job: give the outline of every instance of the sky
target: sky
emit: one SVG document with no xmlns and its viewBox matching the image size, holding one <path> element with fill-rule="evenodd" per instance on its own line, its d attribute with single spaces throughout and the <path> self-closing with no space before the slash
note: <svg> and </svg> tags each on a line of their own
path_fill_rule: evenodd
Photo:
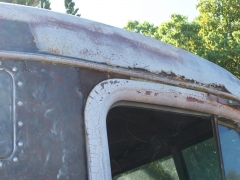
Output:
<svg viewBox="0 0 240 180">
<path fill-rule="evenodd" d="M 122 28 L 126 25 L 129 20 L 137 20 L 141 22 L 147 21 L 154 24 L 158 26 L 162 22 L 169 20 L 171 14 L 176 13 L 188 16 L 190 21 L 194 19 L 198 15 L 198 11 L 196 9 L 196 5 L 198 0 L 72 0 L 76 3 L 75 7 L 78 8 L 82 18 L 88 19 L 110 25 L 117 27 Z M 51 7 L 53 11 L 65 13 L 64 4 L 63 0 L 51 0 Z"/>
</svg>

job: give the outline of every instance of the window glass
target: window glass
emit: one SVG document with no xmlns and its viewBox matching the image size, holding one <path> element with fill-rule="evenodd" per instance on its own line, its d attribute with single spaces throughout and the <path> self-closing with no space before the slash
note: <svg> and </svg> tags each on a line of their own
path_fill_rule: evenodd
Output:
<svg viewBox="0 0 240 180">
<path fill-rule="evenodd" d="M 8 157 L 11 153 L 13 149 L 13 126 L 12 111 L 13 107 L 12 102 L 13 94 L 12 79 L 10 75 L 3 71 L 0 71 L 0 159 Z"/>
<path fill-rule="evenodd" d="M 182 152 L 188 172 L 189 176 L 191 180 L 208 180 L 221 179 L 220 176 L 219 166 L 218 161 L 216 149 L 214 140 L 215 139 L 211 138 L 209 139 L 204 141 L 200 143 L 194 145 L 183 150 Z"/>
<path fill-rule="evenodd" d="M 132 170 L 116 176 L 112 178 L 114 179 L 112 180 L 144 180 L 148 179 L 148 180 L 152 179 L 167 180 L 177 180 L 179 179 L 174 162 L 172 157 L 170 156 L 164 158 L 153 162 L 146 165 L 141 166 Z"/>
<path fill-rule="evenodd" d="M 219 131 L 220 141 L 222 153 L 224 167 L 226 179 L 229 180 L 236 180 L 240 179 L 240 134 L 238 131 L 228 127 L 221 125 L 218 126 Z"/>
</svg>

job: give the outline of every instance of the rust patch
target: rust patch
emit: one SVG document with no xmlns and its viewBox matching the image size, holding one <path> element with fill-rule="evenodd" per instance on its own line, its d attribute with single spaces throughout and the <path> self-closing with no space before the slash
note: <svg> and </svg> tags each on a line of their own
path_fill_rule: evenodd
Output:
<svg viewBox="0 0 240 180">
<path fill-rule="evenodd" d="M 116 32 L 111 33 L 107 34 L 104 30 L 106 28 L 108 29 L 113 27 L 107 25 L 101 24 L 101 27 L 97 24 L 93 24 L 89 25 L 79 23 L 77 24 L 53 18 L 46 18 L 41 21 L 37 22 L 30 22 L 31 26 L 34 27 L 45 25 L 53 26 L 72 31 L 81 34 L 80 32 L 84 33 L 90 38 L 92 42 L 96 42 L 99 46 L 104 45 L 112 46 L 113 42 L 118 42 L 118 46 L 121 47 L 131 48 L 140 53 L 145 54 L 150 58 L 156 59 L 160 59 L 161 61 L 165 61 L 165 63 L 169 63 L 176 62 L 183 63 L 183 60 L 180 55 L 179 49 L 165 43 L 162 43 L 157 40 L 152 40 L 158 42 L 161 46 L 161 48 L 156 48 L 140 41 L 133 40 L 126 37 Z M 105 59 L 112 59 L 115 57 L 120 59 L 124 58 L 120 55 L 114 54 L 109 55 L 105 55 L 100 52 L 95 52 L 93 53 L 86 49 L 84 49 L 79 51 L 80 54 L 87 55 L 101 55 Z M 149 38 L 143 36 L 139 34 L 139 38 Z M 166 48 L 170 49 L 170 51 L 162 51 Z M 106 39 L 113 39 L 110 42 L 106 41 Z M 130 31 L 125 33 L 131 33 Z"/>
<path fill-rule="evenodd" d="M 151 95 L 152 92 L 151 91 L 147 91 L 146 90 L 145 95 Z"/>
<path fill-rule="evenodd" d="M 55 48 L 48 48 L 48 51 L 55 54 L 60 54 L 60 53 L 59 49 Z"/>
<path fill-rule="evenodd" d="M 172 80 L 175 80 L 188 83 L 194 84 L 208 88 L 215 89 L 219 91 L 225 92 L 231 94 L 226 88 L 224 85 L 211 83 L 212 84 L 207 84 L 201 83 L 192 79 L 188 79 L 184 77 L 186 76 L 177 75 L 171 71 L 170 72 L 160 71 L 162 72 L 158 74 L 161 76 Z M 182 83 L 180 85 L 184 86 L 186 85 Z"/>
<path fill-rule="evenodd" d="M 188 97 L 185 99 L 189 102 L 195 102 L 199 103 L 204 104 L 204 101 L 202 101 L 192 97 Z"/>
</svg>

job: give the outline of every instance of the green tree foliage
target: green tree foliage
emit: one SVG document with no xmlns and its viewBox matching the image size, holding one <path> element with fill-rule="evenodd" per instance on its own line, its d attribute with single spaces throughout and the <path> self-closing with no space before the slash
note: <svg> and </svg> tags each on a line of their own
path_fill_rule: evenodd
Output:
<svg viewBox="0 0 240 180">
<path fill-rule="evenodd" d="M 238 174 L 234 171 L 231 171 L 227 173 L 226 178 L 228 180 L 240 180 L 240 175 Z"/>
<path fill-rule="evenodd" d="M 155 24 L 149 24 L 151 23 L 144 21 L 146 22 L 141 23 L 137 21 L 128 21 L 127 25 L 123 28 L 137 33 L 138 33 L 148 36 L 153 37 L 157 39 L 157 31 L 158 27 L 156 26 L 153 25 Z"/>
<path fill-rule="evenodd" d="M 221 179 L 220 174 L 220 172 L 218 164 L 219 164 L 214 140 L 215 139 L 211 138 L 209 139 L 204 141 L 187 148 L 182 151 L 182 152 L 184 159 L 188 172 L 190 179 L 198 180 L 202 180 L 202 179 L 206 180 Z"/>
<path fill-rule="evenodd" d="M 123 28 L 125 29 L 142 34 L 148 36 L 152 37 L 154 38 L 181 48 L 191 52 L 200 56 L 204 53 L 202 51 L 203 43 L 203 39 L 199 32 L 201 28 L 199 24 L 196 22 L 188 22 L 188 17 L 177 14 L 172 14 L 171 17 L 170 21 L 164 22 L 158 27 L 146 22 L 141 23 L 137 21 L 128 21 L 127 25 Z"/>
<path fill-rule="evenodd" d="M 48 9 L 51 10 L 50 6 L 51 4 L 49 0 L 41 0 L 40 3 L 41 6 L 40 7 L 44 9 Z"/>
<path fill-rule="evenodd" d="M 201 56 L 202 52 L 201 46 L 202 47 L 203 46 L 203 42 L 202 37 L 199 33 L 200 29 L 200 25 L 196 22 L 188 22 L 188 18 L 185 16 L 180 15 L 176 14 L 173 14 L 170 21 L 162 23 L 158 28 L 158 39 L 162 41 L 184 49 L 193 53 Z"/>
<path fill-rule="evenodd" d="M 36 6 L 39 2 L 41 0 L 0 0 L 0 2 L 4 2 L 17 4 L 31 6 Z"/>
<path fill-rule="evenodd" d="M 51 10 L 50 6 L 51 4 L 49 0 L 0 0 L 0 2 L 4 2 L 17 4 L 31 6 L 38 6 L 39 4 L 40 8 L 47 9 Z"/>
<path fill-rule="evenodd" d="M 172 157 L 170 156 L 164 158 L 139 167 L 131 170 L 127 172 L 121 174 L 114 177 L 113 176 L 113 180 L 139 180 L 144 179 L 171 180 L 179 180 L 176 168 Z"/>
<path fill-rule="evenodd" d="M 76 8 L 75 10 L 75 3 L 71 0 L 64 0 L 65 10 L 66 8 L 66 13 L 69 14 L 80 17 L 81 15 L 82 14 L 78 14 L 79 8 Z"/>
<path fill-rule="evenodd" d="M 239 66 L 240 60 L 240 1 L 239 0 L 199 0 L 197 7 L 201 13 L 193 22 L 189 22 L 186 16 L 175 14 L 172 15 L 170 20 L 159 25 L 158 27 L 146 22 L 141 23 L 137 21 L 129 21 L 124 28 L 131 31 L 143 34 L 184 49 L 209 60 L 221 66 L 231 72 L 239 78 L 240 78 L 240 68 Z"/>
<path fill-rule="evenodd" d="M 240 58 L 240 1 L 239 0 L 200 0 L 196 7 L 200 10 L 200 14 L 197 18 L 198 23 L 201 27 L 200 34 L 204 37 L 204 41 L 206 50 L 204 56 L 204 57 L 234 73 L 236 76 L 240 77 L 240 66 L 239 68 Z"/>
</svg>

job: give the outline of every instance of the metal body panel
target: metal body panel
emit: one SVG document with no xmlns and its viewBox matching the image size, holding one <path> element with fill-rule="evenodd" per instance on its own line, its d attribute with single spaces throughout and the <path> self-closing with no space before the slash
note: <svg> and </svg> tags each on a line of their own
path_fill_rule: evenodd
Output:
<svg viewBox="0 0 240 180">
<path fill-rule="evenodd" d="M 80 88 L 78 74 L 78 69 L 71 67 L 35 62 L 13 61 L 5 59 L 0 66 L 11 71 L 16 82 L 16 122 L 14 125 L 16 129 L 16 148 L 9 157 L 4 158 L 0 158 L 1 165 L 0 170 L 0 179 L 22 180 L 25 179 L 87 179 L 85 143 L 83 117 L 83 97 L 79 89 Z"/>
<path fill-rule="evenodd" d="M 5 4 L 1 4 L 0 9 L 0 19 L 12 21 L 16 23 L 20 22 L 29 24 L 29 32 L 31 32 L 34 38 L 33 41 L 38 49 L 36 53 L 49 53 L 61 56 L 66 56 L 85 60 L 89 62 L 95 62 L 109 65 L 109 67 L 120 67 L 125 68 L 140 69 L 144 72 L 150 72 L 157 75 L 162 76 L 182 82 L 188 82 L 199 87 L 207 87 L 230 93 L 236 96 L 240 97 L 240 92 L 238 87 L 240 84 L 239 80 L 234 76 L 222 68 L 214 64 L 188 52 L 145 36 L 91 21 L 80 18 L 44 10 L 36 9 L 20 6 Z M 0 37 L 3 38 L 2 42 L 7 42 L 6 37 Z M 27 48 L 21 52 L 28 52 Z"/>
<path fill-rule="evenodd" d="M 4 70 L 0 70 L 0 159 L 3 158 L 8 157 L 12 152 L 14 148 L 14 119 L 13 112 L 14 108 L 13 107 L 14 97 L 13 92 L 14 94 L 13 81 L 12 76 L 5 71 Z"/>
<path fill-rule="evenodd" d="M 240 121 L 239 112 L 240 92 L 239 88 L 240 82 L 236 77 L 219 66 L 183 50 L 142 35 L 69 15 L 62 14 L 36 8 L 0 3 L 0 66 L 13 74 L 13 87 L 16 91 L 12 98 L 13 120 L 12 149 L 8 147 L 6 151 L 0 152 L 0 179 L 86 179 L 88 174 L 90 179 L 111 179 L 106 128 L 106 115 L 110 107 L 118 101 L 129 101 L 167 106 L 186 109 L 209 114 L 220 115 Z M 232 103 L 228 100 L 237 101 Z"/>
</svg>

